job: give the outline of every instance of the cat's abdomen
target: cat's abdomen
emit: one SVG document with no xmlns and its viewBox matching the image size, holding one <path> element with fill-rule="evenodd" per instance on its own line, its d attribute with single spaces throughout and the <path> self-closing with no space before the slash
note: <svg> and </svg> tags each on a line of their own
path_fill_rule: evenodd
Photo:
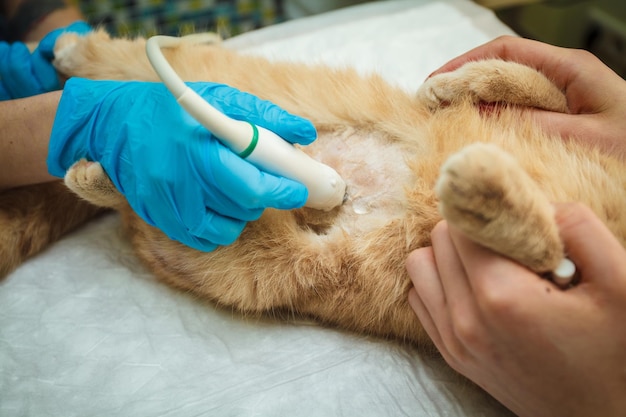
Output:
<svg viewBox="0 0 626 417">
<path fill-rule="evenodd" d="M 405 161 L 406 149 L 400 143 L 387 140 L 378 132 L 372 132 L 347 127 L 342 129 L 326 132 L 322 131 L 318 140 L 303 149 L 312 157 L 333 167 L 347 183 L 346 199 L 334 216 L 333 227 L 341 228 L 353 237 L 379 228 L 393 218 L 404 216 L 407 206 L 406 188 L 414 182 L 414 175 Z"/>
<path fill-rule="evenodd" d="M 140 257 L 156 274 L 169 283 L 248 314 L 268 313 L 284 310 L 364 333 L 398 337 L 411 337 L 421 340 L 425 337 L 407 302 L 407 295 L 410 284 L 403 264 L 410 250 L 425 243 L 426 232 L 417 232 L 407 213 L 408 207 L 406 189 L 415 180 L 411 168 L 404 162 L 406 146 L 375 133 L 348 128 L 330 133 L 321 128 L 319 140 L 304 148 L 310 155 L 337 170 L 347 183 L 348 198 L 342 206 L 329 212 L 305 208 L 289 211 L 267 209 L 258 221 L 249 223 L 238 240 L 233 244 L 209 253 L 195 251 L 169 239 L 137 218 L 130 210 L 126 211 L 126 223 Z M 423 226 L 424 231 L 433 226 L 431 221 Z"/>
</svg>

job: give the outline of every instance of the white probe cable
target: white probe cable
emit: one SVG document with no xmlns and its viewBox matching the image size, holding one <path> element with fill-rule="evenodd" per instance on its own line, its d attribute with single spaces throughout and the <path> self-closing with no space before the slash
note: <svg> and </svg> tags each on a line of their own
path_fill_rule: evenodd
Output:
<svg viewBox="0 0 626 417">
<path fill-rule="evenodd" d="M 300 182 L 306 186 L 309 193 L 305 206 L 328 211 L 343 203 L 346 189 L 345 182 L 334 169 L 315 160 L 271 131 L 244 121 L 235 120 L 218 111 L 184 83 L 169 64 L 161 52 L 161 47 L 172 47 L 179 44 L 183 38 L 164 36 L 153 36 L 146 41 L 146 52 L 149 60 L 157 74 L 182 107 L 229 148 L 256 166 L 270 173 L 286 177 Z M 197 43 L 208 39 L 201 35 L 191 35 L 185 39 Z"/>
</svg>

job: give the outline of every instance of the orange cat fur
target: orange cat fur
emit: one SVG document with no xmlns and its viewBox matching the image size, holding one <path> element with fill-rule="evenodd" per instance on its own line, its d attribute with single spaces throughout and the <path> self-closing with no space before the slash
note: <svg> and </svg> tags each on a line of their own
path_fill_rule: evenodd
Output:
<svg viewBox="0 0 626 417">
<path fill-rule="evenodd" d="M 343 206 L 328 213 L 305 208 L 291 211 L 267 210 L 259 220 L 249 224 L 235 244 L 208 253 L 198 252 L 171 240 L 139 219 L 109 182 L 99 164 L 79 160 L 64 178 L 68 187 L 90 202 L 118 210 L 139 258 L 163 281 L 249 315 L 284 312 L 313 318 L 323 323 L 357 332 L 408 341 L 423 346 L 429 340 L 406 301 L 410 284 L 404 264 L 409 251 L 430 244 L 430 229 L 444 216 L 479 242 L 539 272 L 551 271 L 564 256 L 550 202 L 578 200 L 590 206 L 625 245 L 626 223 L 620 215 L 626 208 L 626 171 L 621 160 L 541 132 L 531 121 L 525 105 L 566 112 L 565 97 L 538 72 L 516 64 L 492 60 L 468 64 L 455 72 L 430 79 L 415 93 L 408 93 L 373 75 L 364 77 L 349 69 L 341 70 L 291 63 L 274 63 L 259 57 L 245 56 L 216 45 L 185 45 L 164 52 L 183 79 L 223 82 L 256 95 L 312 120 L 320 133 L 317 141 L 303 150 L 337 170 L 348 183 L 348 199 Z M 143 40 L 112 40 L 101 31 L 82 38 L 66 35 L 57 42 L 55 66 L 66 75 L 102 79 L 132 79 L 157 80 L 145 57 Z M 508 103 L 485 115 L 474 103 L 481 100 Z"/>
</svg>

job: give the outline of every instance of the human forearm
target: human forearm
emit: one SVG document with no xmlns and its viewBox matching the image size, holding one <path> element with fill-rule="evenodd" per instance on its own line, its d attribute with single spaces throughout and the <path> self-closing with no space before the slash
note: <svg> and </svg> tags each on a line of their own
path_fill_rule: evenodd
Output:
<svg viewBox="0 0 626 417">
<path fill-rule="evenodd" d="M 24 185 L 50 181 L 54 179 L 48 172 L 46 164 L 49 139 L 61 92 L 57 91 L 23 99 L 0 102 L 0 162 L 0 190 Z"/>
</svg>

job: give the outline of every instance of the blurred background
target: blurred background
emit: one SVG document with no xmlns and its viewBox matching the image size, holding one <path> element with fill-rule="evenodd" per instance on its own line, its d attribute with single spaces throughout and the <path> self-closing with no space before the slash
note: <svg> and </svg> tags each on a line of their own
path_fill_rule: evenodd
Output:
<svg viewBox="0 0 626 417">
<path fill-rule="evenodd" d="M 535 0 L 522 1 L 510 0 L 476 0 L 477 2 L 495 10 L 497 15 L 500 19 L 519 34 L 525 37 L 539 40 L 561 46 L 586 49 L 593 53 L 626 79 L 626 0 L 547 0 L 543 1 Z"/>
<path fill-rule="evenodd" d="M 110 33 L 117 35 L 139 35 L 148 36 L 154 34 L 182 35 L 193 32 L 204 31 L 217 31 L 224 37 L 234 36 L 240 33 L 287 20 L 319 13 L 363 2 L 366 0 L 192 0 L 70 0 L 69 3 L 79 7 L 91 23 L 105 26 Z"/>
<path fill-rule="evenodd" d="M 285 14 L 281 0 L 70 0 L 69 2 L 79 7 L 91 24 L 104 26 L 111 34 L 121 36 L 134 35 L 149 36 L 157 33 L 175 36 L 204 31 L 218 31 L 222 36 L 227 37 L 285 20 Z"/>
<path fill-rule="evenodd" d="M 110 33 L 117 35 L 139 35 L 148 36 L 154 34 L 182 35 L 199 31 L 216 31 L 225 38 L 265 26 L 296 18 L 320 13 L 334 9 L 364 2 L 366 0 L 73 0 L 92 23 L 106 26 Z M 592 52 L 626 79 L 626 0 L 473 0 L 477 3 L 492 9 L 501 20 L 522 36 L 561 46 L 586 49 Z"/>
</svg>

